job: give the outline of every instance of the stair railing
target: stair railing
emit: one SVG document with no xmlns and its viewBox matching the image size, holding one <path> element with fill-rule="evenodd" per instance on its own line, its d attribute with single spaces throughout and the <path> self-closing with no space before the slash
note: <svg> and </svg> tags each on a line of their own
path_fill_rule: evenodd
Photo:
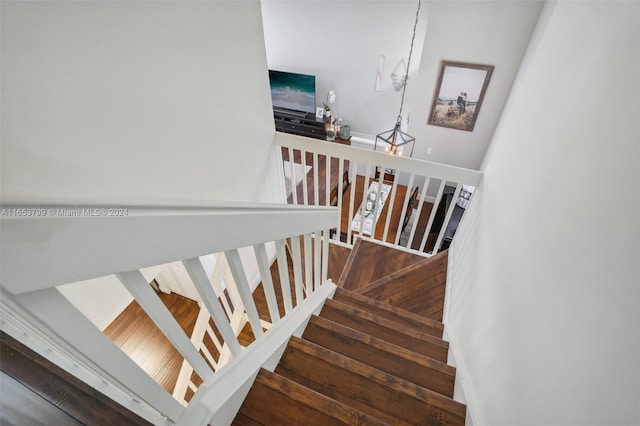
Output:
<svg viewBox="0 0 640 426">
<path fill-rule="evenodd" d="M 86 381 L 95 383 L 98 390 L 155 424 L 208 424 L 215 416 L 215 424 L 230 423 L 259 369 L 276 359 L 291 335 L 300 330 L 313 312 L 320 309 L 325 299 L 333 293 L 335 286 L 327 277 L 329 230 L 337 225 L 336 208 L 271 205 L 264 204 L 181 208 L 77 206 L 3 206 L 2 229 L 1 325 L 3 330 L 39 348 L 42 355 L 63 364 Z M 55 286 L 102 276 L 114 273 L 190 367 L 203 381 L 200 387 L 186 383 L 195 393 L 186 407 L 150 377 L 63 296 Z M 229 353 L 226 364 L 202 352 L 202 336 L 187 336 L 141 273 L 140 268 L 181 260 L 202 300 L 203 312 L 199 320 L 206 330 L 211 317 L 221 339 L 217 344 Z M 241 303 L 231 306 L 206 274 L 199 256 L 223 252 Z M 252 247 L 268 307 L 268 320 L 261 319 L 240 253 L 241 247 Z M 240 315 L 250 326 L 256 341 L 245 347 L 241 344 L 231 322 Z M 274 289 L 266 243 L 274 243 L 281 287 Z M 291 261 L 294 267 L 294 283 L 290 285 L 285 246 L 291 245 Z M 276 292 L 281 295 L 284 313 L 279 310 Z M 116 211 L 125 215 L 109 216 L 109 211 Z"/>
<path fill-rule="evenodd" d="M 284 167 L 285 180 L 290 181 L 288 202 L 294 205 L 337 206 L 343 219 L 333 231 L 332 237 L 351 245 L 356 235 L 374 239 L 393 246 L 427 256 L 436 254 L 440 249 L 448 231 L 451 232 L 450 223 L 462 212 L 455 207 L 464 189 L 478 187 L 483 174 L 477 171 L 374 151 L 336 143 L 328 143 L 294 135 L 276 132 L 275 143 L 281 147 L 283 158 L 288 161 Z M 366 203 L 356 202 L 356 193 L 366 194 L 372 182 L 377 182 L 375 199 L 379 201 L 384 185 L 388 188 L 385 208 L 387 212 L 399 212 L 399 214 L 386 214 L 386 220 L 373 223 L 373 232 L 367 232 L 362 219 L 354 228 L 352 220 L 358 213 L 362 218 L 365 214 Z M 419 218 L 428 201 L 434 203 L 425 228 L 418 229 Z M 400 194 L 400 187 L 406 191 L 403 199 Z M 413 223 L 407 227 L 413 214 Z M 443 200 L 441 213 L 437 214 Z M 400 241 L 403 235 L 407 241 Z"/>
</svg>

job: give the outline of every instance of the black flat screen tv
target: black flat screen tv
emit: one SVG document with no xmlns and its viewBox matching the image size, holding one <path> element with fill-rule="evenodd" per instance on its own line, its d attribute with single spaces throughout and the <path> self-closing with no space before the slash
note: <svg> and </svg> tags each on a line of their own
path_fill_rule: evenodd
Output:
<svg viewBox="0 0 640 426">
<path fill-rule="evenodd" d="M 281 71 L 269 70 L 269 77 L 272 102 L 274 110 L 286 112 L 292 112 L 315 113 L 316 109 L 315 98 L 315 76 Z"/>
</svg>

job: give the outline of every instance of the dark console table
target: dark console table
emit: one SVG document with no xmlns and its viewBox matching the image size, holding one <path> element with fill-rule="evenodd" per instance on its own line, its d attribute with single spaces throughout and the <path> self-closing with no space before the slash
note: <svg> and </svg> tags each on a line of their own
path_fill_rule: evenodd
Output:
<svg viewBox="0 0 640 426">
<path fill-rule="evenodd" d="M 303 113 L 279 111 L 274 110 L 274 118 L 276 130 L 282 132 L 295 134 L 320 139 L 326 139 L 325 123 L 323 119 L 317 119 L 314 113 Z"/>
</svg>

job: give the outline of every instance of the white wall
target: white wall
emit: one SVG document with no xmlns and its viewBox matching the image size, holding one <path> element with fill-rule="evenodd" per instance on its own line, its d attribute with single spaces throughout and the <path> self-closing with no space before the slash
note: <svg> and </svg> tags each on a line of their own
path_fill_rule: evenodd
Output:
<svg viewBox="0 0 640 426">
<path fill-rule="evenodd" d="M 262 5 L 266 49 L 269 68 L 279 70 L 316 75 L 316 104 L 321 107 L 326 98 L 327 91 L 333 89 L 338 96 L 332 110 L 351 123 L 352 131 L 372 135 L 393 128 L 400 106 L 401 93 L 393 89 L 391 74 L 402 58 L 407 63 L 418 1 L 327 1 L 313 0 L 307 1 L 263 0 Z M 426 9 L 422 6 L 410 68 L 412 73 L 416 73 L 419 66 L 426 24 Z M 381 92 L 374 91 L 379 55 L 385 55 Z M 411 109 L 405 100 L 405 112 Z"/>
<path fill-rule="evenodd" d="M 415 79 L 410 81 L 412 110 L 409 131 L 417 139 L 413 157 L 478 170 L 505 104 L 543 3 L 539 0 L 531 1 L 472 1 L 426 1 L 428 23 L 420 70 Z M 473 131 L 469 132 L 441 127 L 427 124 L 433 98 L 443 60 L 489 65 L 495 67 Z M 428 147 L 432 148 L 431 154 L 427 154 Z"/>
<path fill-rule="evenodd" d="M 212 201 L 278 201 L 272 142 L 274 127 L 272 117 L 259 1 L 173 2 L 104 2 L 2 2 L 1 194 L 3 203 L 38 203 L 171 204 L 206 204 Z M 102 330 L 133 299 L 113 276 L 62 288 L 62 292 Z"/>
<path fill-rule="evenodd" d="M 103 330 L 133 301 L 133 297 L 114 275 L 104 276 L 90 280 L 58 286 L 58 290 L 99 329 Z"/>
<path fill-rule="evenodd" d="M 640 129 L 638 125 L 640 85 L 640 3 L 634 2 L 595 1 L 547 3 L 487 155 L 484 179 L 454 241 L 450 256 L 452 267 L 447 326 L 466 368 L 461 372 L 477 425 L 640 425 L 640 269 Z"/>
<path fill-rule="evenodd" d="M 479 167 L 502 110 L 542 5 L 542 0 L 513 2 L 476 0 L 462 1 L 425 1 L 421 7 L 403 113 L 403 127 L 409 117 L 408 131 L 417 138 L 413 157 L 475 169 Z M 317 75 L 317 103 L 320 107 L 329 89 L 335 89 L 338 98 L 333 109 L 350 122 L 353 132 L 370 136 L 393 128 L 400 107 L 401 93 L 394 90 L 390 76 L 400 59 L 407 61 L 418 1 L 303 1 L 263 0 L 263 16 L 268 64 L 270 68 Z M 495 65 L 495 71 L 475 129 L 472 133 L 426 125 L 442 59 Z M 382 91 L 375 93 L 374 86 L 379 54 L 385 56 Z M 426 147 L 432 147 L 432 155 L 426 155 Z"/>
<path fill-rule="evenodd" d="M 278 200 L 265 189 L 273 187 L 271 148 L 274 127 L 271 112 L 260 3 L 256 1 L 158 2 L 98 2 L 2 2 L 2 198 L 4 202 L 151 203 L 165 204 L 204 203 L 214 200 L 236 201 Z"/>
</svg>

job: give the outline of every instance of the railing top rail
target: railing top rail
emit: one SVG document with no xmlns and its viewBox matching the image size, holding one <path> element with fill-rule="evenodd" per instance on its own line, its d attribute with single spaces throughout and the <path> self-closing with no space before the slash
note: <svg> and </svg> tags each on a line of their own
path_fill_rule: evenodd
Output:
<svg viewBox="0 0 640 426">
<path fill-rule="evenodd" d="M 29 206 L 3 205 L 1 242 L 2 252 L 0 263 L 2 269 L 1 286 L 15 294 L 47 288 L 58 285 L 146 267 L 276 240 L 336 226 L 339 217 L 337 208 L 262 204 L 222 204 L 217 206 L 156 207 L 124 206 Z"/>
<path fill-rule="evenodd" d="M 318 140 L 284 133 L 276 132 L 275 144 L 286 147 L 303 150 L 324 155 L 328 155 L 347 159 L 351 159 L 402 171 L 449 181 L 477 186 L 482 178 L 482 172 L 469 169 L 411 158 L 396 156 L 381 152 L 334 143 L 323 143 Z"/>
</svg>

